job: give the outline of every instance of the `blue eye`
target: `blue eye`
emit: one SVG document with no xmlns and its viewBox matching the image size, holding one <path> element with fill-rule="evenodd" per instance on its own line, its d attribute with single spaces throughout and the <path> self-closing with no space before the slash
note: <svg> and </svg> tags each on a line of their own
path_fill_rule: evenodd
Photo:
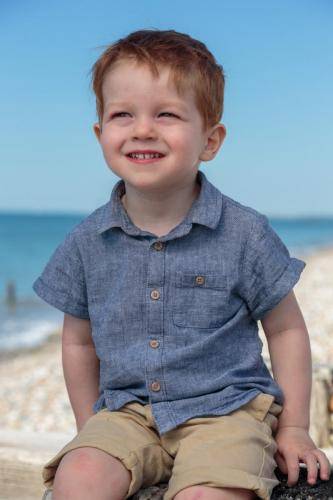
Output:
<svg viewBox="0 0 333 500">
<path fill-rule="evenodd" d="M 164 112 L 160 114 L 163 115 L 167 115 L 178 118 L 177 115 L 174 114 L 169 112 Z"/>
<path fill-rule="evenodd" d="M 119 112 L 114 114 L 110 117 L 112 118 L 119 117 L 121 117 L 121 115 L 127 115 L 130 113 L 124 112 Z"/>
<path fill-rule="evenodd" d="M 125 117 L 131 115 L 127 112 L 118 112 L 111 115 L 111 119 L 120 117 Z M 178 116 L 173 113 L 169 112 L 164 112 L 160 113 L 160 116 L 166 116 L 178 118 Z"/>
</svg>

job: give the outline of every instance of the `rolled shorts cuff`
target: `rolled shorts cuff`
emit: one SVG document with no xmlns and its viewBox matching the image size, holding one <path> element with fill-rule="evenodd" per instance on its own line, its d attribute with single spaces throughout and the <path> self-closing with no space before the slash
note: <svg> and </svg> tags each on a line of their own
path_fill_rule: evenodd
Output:
<svg viewBox="0 0 333 500">
<path fill-rule="evenodd" d="M 60 462 L 65 455 L 69 452 L 73 450 L 85 447 L 95 448 L 108 453 L 103 444 L 93 443 L 87 439 L 87 441 L 80 439 L 79 441 L 77 436 L 64 447 L 50 460 L 44 465 L 42 472 L 43 482 L 45 486 L 52 489 L 55 474 Z M 116 451 L 117 450 L 112 450 L 112 456 L 119 459 L 123 463 L 126 468 L 130 470 L 135 469 L 135 474 L 133 475 L 137 478 L 139 474 L 136 466 L 138 462 L 136 455 L 132 452 L 129 456 L 124 458 L 121 453 Z M 132 490 L 135 486 L 132 480 L 131 484 Z M 135 483 L 139 482 L 137 480 Z"/>
<path fill-rule="evenodd" d="M 174 478 L 174 486 L 171 482 L 168 489 L 164 495 L 163 500 L 172 500 L 176 494 L 180 492 L 182 489 L 198 485 L 219 488 L 242 488 L 254 491 L 258 497 L 264 500 L 270 500 L 272 492 L 275 486 L 279 484 L 278 479 L 268 478 L 262 478 L 237 469 L 229 468 L 218 471 L 214 471 L 211 467 L 194 468 L 189 470 L 179 478 Z"/>
<path fill-rule="evenodd" d="M 58 466 L 65 454 L 72 450 L 84 447 L 88 447 L 100 449 L 101 451 L 108 452 L 103 445 L 93 444 L 89 441 L 80 440 L 79 443 L 75 437 L 74 440 L 68 444 L 61 450 L 48 462 L 45 465 L 42 472 L 43 482 L 46 487 L 52 490 L 55 473 Z M 120 460 L 123 464 L 131 473 L 131 480 L 126 498 L 126 499 L 136 493 L 140 489 L 143 480 L 142 469 L 135 452 L 131 452 L 128 456 L 124 458 L 121 453 L 117 452 L 116 450 L 112 450 L 112 456 Z"/>
</svg>

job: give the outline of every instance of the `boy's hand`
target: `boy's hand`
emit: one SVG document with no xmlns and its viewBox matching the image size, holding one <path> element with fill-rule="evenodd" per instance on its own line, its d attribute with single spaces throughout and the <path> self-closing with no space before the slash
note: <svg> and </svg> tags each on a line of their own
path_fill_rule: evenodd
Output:
<svg viewBox="0 0 333 500">
<path fill-rule="evenodd" d="M 307 430 L 301 427 L 292 426 L 280 427 L 275 436 L 278 449 L 275 455 L 275 459 L 279 468 L 284 474 L 288 474 L 288 486 L 292 486 L 297 483 L 299 474 L 299 462 L 303 462 L 307 465 L 308 475 L 307 479 L 308 483 L 312 485 L 316 483 L 318 471 L 317 462 L 319 462 L 320 472 L 320 479 L 324 480 L 328 480 L 330 476 L 330 464 L 324 452 L 318 449 L 310 437 Z"/>
</svg>

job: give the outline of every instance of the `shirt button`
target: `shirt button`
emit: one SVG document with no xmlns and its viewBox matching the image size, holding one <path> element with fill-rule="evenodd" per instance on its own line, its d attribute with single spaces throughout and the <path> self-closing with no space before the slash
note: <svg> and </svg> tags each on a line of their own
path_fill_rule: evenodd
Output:
<svg viewBox="0 0 333 500">
<path fill-rule="evenodd" d="M 159 341 L 155 340 L 151 340 L 150 342 L 150 346 L 153 348 L 157 348 L 159 345 Z"/>
<path fill-rule="evenodd" d="M 157 290 L 153 290 L 150 295 L 152 299 L 156 300 L 160 298 L 160 292 Z"/>
<path fill-rule="evenodd" d="M 205 280 L 205 277 L 203 276 L 196 276 L 195 280 L 197 284 L 201 285 L 204 284 Z"/>
<path fill-rule="evenodd" d="M 159 241 L 155 242 L 153 245 L 154 249 L 158 251 L 162 249 L 163 247 L 163 243 Z"/>
<path fill-rule="evenodd" d="M 160 383 L 156 381 L 151 384 L 151 388 L 153 391 L 157 391 L 156 392 L 160 390 Z"/>
</svg>

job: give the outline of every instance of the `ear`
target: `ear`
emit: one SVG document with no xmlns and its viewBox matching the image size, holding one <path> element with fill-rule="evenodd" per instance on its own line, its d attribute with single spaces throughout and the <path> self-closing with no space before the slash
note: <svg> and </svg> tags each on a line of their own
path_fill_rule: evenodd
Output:
<svg viewBox="0 0 333 500">
<path fill-rule="evenodd" d="M 206 139 L 206 143 L 204 149 L 198 158 L 203 161 L 210 161 L 215 157 L 219 150 L 226 136 L 226 129 L 224 125 L 220 123 L 218 123 L 211 129 L 207 133 Z"/>
<path fill-rule="evenodd" d="M 98 141 L 99 143 L 100 141 L 101 131 L 101 127 L 99 123 L 96 123 L 93 125 L 93 129 L 95 134 Z"/>
</svg>

